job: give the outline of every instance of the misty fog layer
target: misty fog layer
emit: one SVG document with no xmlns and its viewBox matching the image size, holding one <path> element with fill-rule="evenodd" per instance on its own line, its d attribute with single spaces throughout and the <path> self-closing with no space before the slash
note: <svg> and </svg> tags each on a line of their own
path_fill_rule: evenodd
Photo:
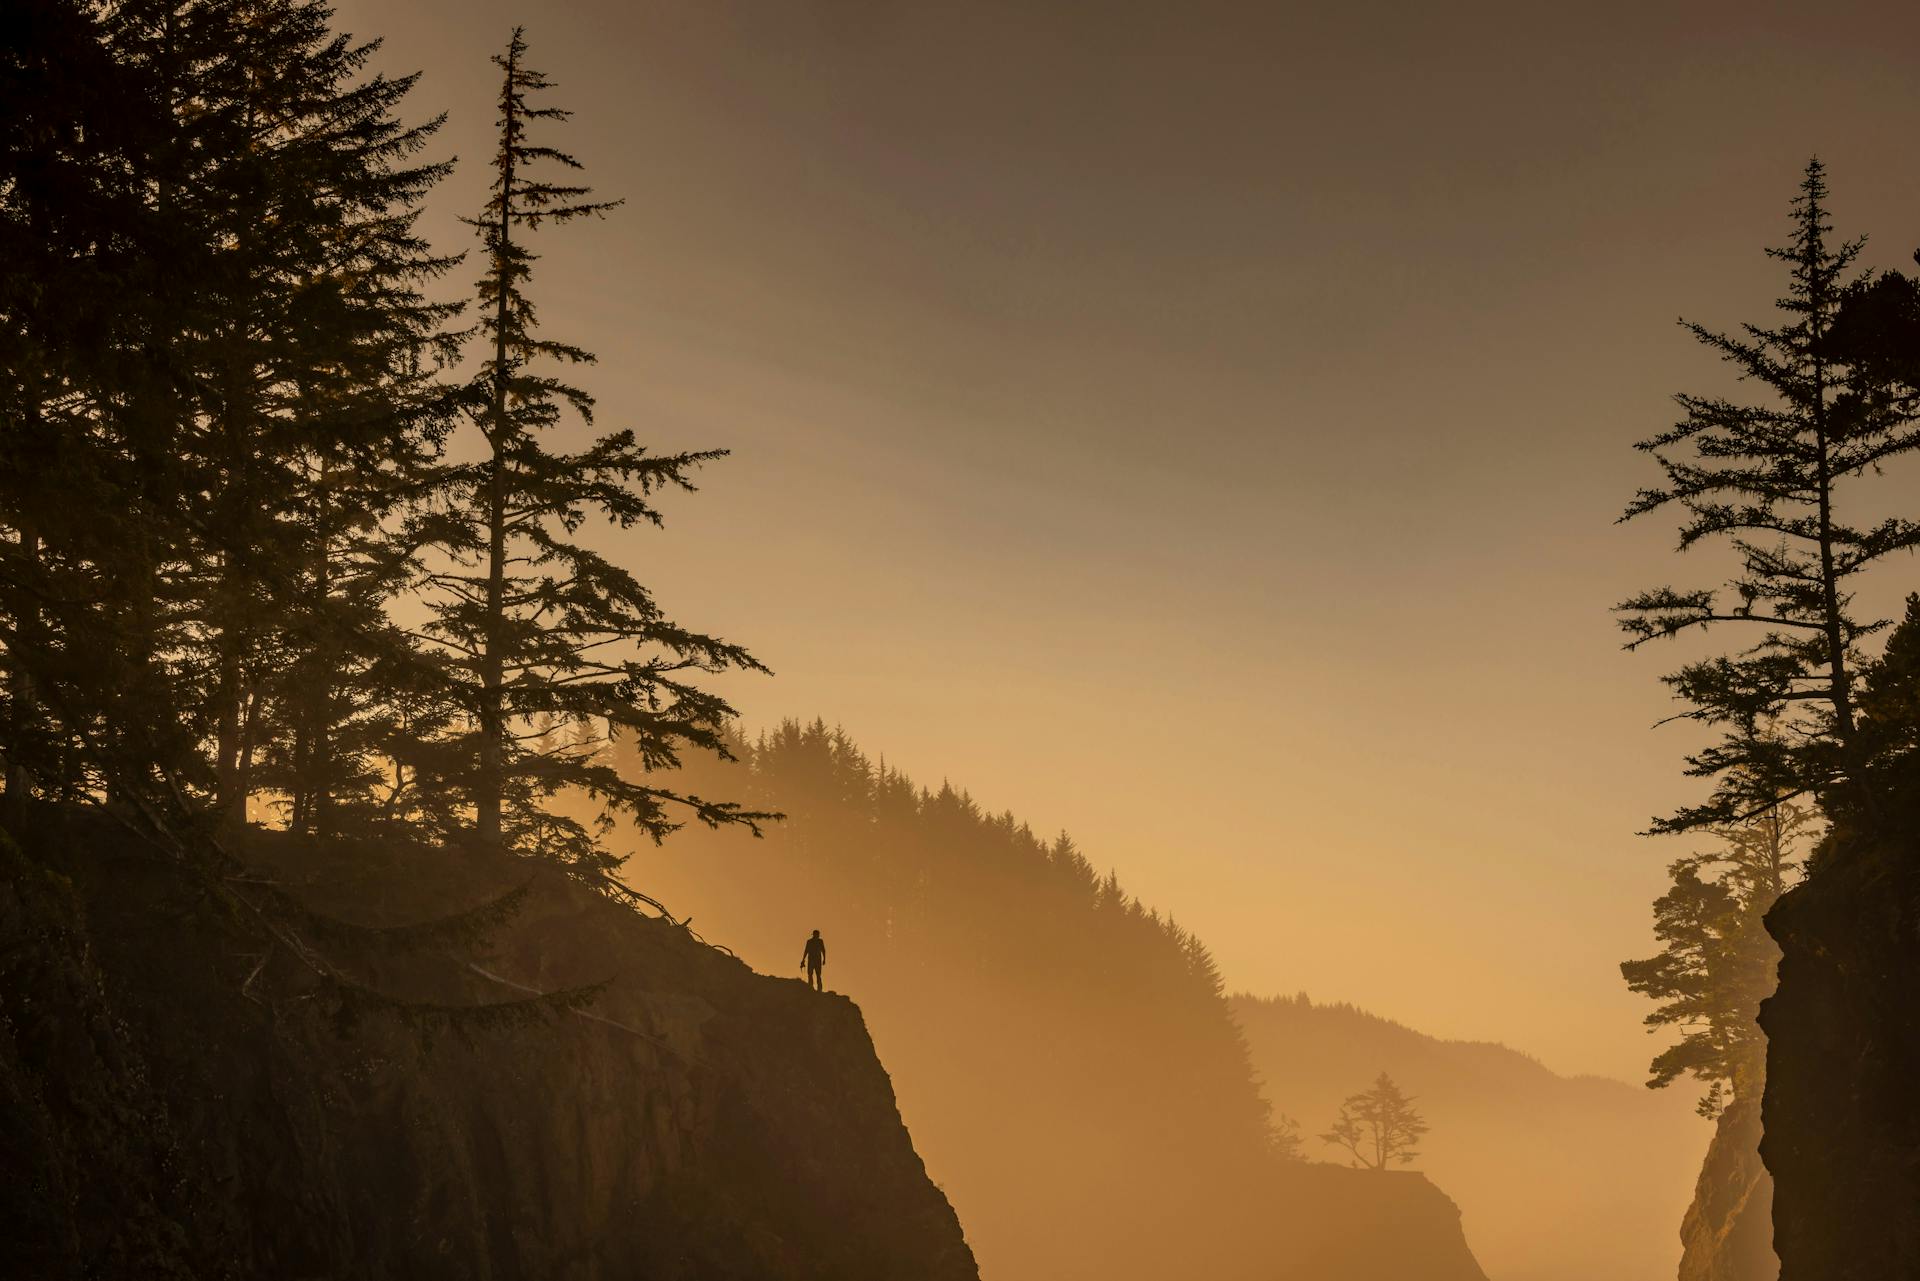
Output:
<svg viewBox="0 0 1920 1281">
<path fill-rule="evenodd" d="M 1272 1232 L 1251 1232 L 1237 1219 L 1271 1123 L 1303 1140 L 1295 1155 L 1344 1164 L 1346 1154 L 1319 1141 L 1341 1102 L 1386 1070 L 1415 1097 L 1432 1127 L 1415 1165 L 1463 1208 L 1465 1236 L 1490 1276 L 1517 1281 L 1597 1281 L 1670 1269 L 1679 1254 L 1677 1227 L 1709 1132 L 1683 1096 L 1600 1079 L 1566 1079 L 1501 1046 L 1442 1043 L 1353 1009 L 1239 998 L 1229 1003 L 1205 945 L 1155 908 L 1134 900 L 1065 835 L 1042 839 L 1010 815 L 988 813 L 954 784 L 925 791 L 826 726 L 789 724 L 740 749 L 744 765 L 710 767 L 685 781 L 690 790 L 739 795 L 788 815 L 764 840 L 683 830 L 661 849 L 640 849 L 623 874 L 769 973 L 796 973 L 806 932 L 821 928 L 831 947 L 827 984 L 861 1002 L 928 1166 L 952 1198 L 990 1275 L 1156 1277 L 1201 1246 L 1177 1221 L 1205 1221 L 1224 1265 L 1257 1273 L 1262 1260 L 1288 1258 L 1288 1237 L 1317 1231 L 1279 1196 L 1259 1212 Z"/>
</svg>

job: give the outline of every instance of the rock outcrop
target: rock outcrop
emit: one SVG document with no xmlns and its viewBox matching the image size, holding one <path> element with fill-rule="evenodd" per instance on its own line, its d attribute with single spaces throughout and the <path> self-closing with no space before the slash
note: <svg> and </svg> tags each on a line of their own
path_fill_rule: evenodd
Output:
<svg viewBox="0 0 1920 1281">
<path fill-rule="evenodd" d="M 1275 1183 L 1269 1221 L 1276 1225 L 1267 1267 L 1253 1272 L 1286 1281 L 1487 1281 L 1469 1246 L 1456 1205 L 1419 1172 L 1361 1170 L 1314 1162 L 1286 1166 Z"/>
<path fill-rule="evenodd" d="M 1776 1281 L 1781 1270 L 1772 1245 L 1772 1182 L 1760 1158 L 1761 1110 L 1757 1091 L 1736 1096 L 1721 1114 L 1700 1173 L 1696 1191 L 1681 1226 L 1683 1250 L 1677 1281 Z"/>
<path fill-rule="evenodd" d="M 1914 839 L 1914 788 L 1889 794 L 1878 839 L 1837 831 L 1806 882 L 1785 895 L 1768 914 L 1767 927 L 1783 949 L 1777 993 L 1764 1004 L 1760 1020 L 1769 1037 L 1761 1152 L 1774 1180 L 1773 1241 L 1781 1262 L 1780 1281 L 1871 1281 L 1920 1276 L 1920 1020 L 1920 844 Z"/>
<path fill-rule="evenodd" d="M 280 849 L 260 875 L 314 917 L 289 931 L 353 981 L 322 980 L 131 838 L 70 816 L 30 836 L 31 858 L 9 849 L 0 905 L 0 1130 L 9 1154 L 0 1190 L 11 1264 L 36 1277 L 777 1278 L 977 1278 L 957 1217 L 917 1157 L 855 1005 L 759 974 L 668 923 L 640 916 L 559 874 L 496 857 L 446 855 L 430 870 L 392 853 Z M 462 944 L 420 945 L 417 930 L 329 939 L 320 914 L 383 928 L 440 916 L 518 888 L 512 918 Z"/>
</svg>

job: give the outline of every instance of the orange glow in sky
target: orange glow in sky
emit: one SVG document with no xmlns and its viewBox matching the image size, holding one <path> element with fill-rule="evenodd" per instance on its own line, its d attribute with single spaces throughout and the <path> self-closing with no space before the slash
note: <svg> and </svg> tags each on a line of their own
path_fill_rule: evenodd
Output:
<svg viewBox="0 0 1920 1281">
<path fill-rule="evenodd" d="M 1759 250 L 1781 239 L 1799 169 L 1817 151 L 1829 164 L 1840 231 L 1872 233 L 1869 262 L 1904 264 L 1920 238 L 1918 5 L 1511 6 L 729 3 L 513 5 L 486 0 L 346 1 L 341 25 L 387 38 L 381 66 L 427 71 L 421 104 L 455 104 L 440 146 L 464 161 L 433 207 L 441 245 L 470 243 L 453 218 L 479 203 L 495 50 L 517 20 L 575 118 L 564 138 L 600 194 L 628 202 L 603 221 L 547 238 L 537 297 L 553 333 L 598 351 L 599 421 L 663 446 L 735 451 L 624 553 L 678 619 L 749 644 L 778 674 L 727 685 L 752 726 L 822 715 L 926 784 L 947 777 L 1047 832 L 1067 828 L 1094 861 L 1207 940 L 1233 988 L 1350 1001 L 1442 1036 L 1505 1040 L 1559 1069 L 1639 1079 L 1652 1048 L 1616 963 L 1651 951 L 1649 904 L 1681 851 L 1635 837 L 1649 817 L 1693 795 L 1659 676 L 1681 653 L 1621 654 L 1607 607 L 1642 586 L 1713 581 L 1713 565 L 1674 563 L 1665 523 L 1611 523 L 1652 466 L 1629 446 L 1672 420 L 1671 393 L 1722 387 L 1723 374 L 1673 323 L 1682 314 L 1721 328 L 1762 317 L 1780 283 Z"/>
</svg>

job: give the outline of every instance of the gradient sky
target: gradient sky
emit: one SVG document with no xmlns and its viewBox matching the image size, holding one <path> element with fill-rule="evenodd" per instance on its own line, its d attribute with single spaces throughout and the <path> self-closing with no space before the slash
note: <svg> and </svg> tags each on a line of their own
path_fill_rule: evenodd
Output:
<svg viewBox="0 0 1920 1281">
<path fill-rule="evenodd" d="M 1650 466 L 1629 445 L 1671 421 L 1670 393 L 1722 386 L 1716 364 L 1673 325 L 1680 313 L 1720 326 L 1760 317 L 1779 283 L 1759 249 L 1781 239 L 1798 170 L 1816 150 L 1829 164 L 1841 230 L 1872 233 L 1869 261 L 1900 266 L 1920 239 L 1920 4 L 1879 4 L 887 3 L 847 0 L 525 3 L 344 0 L 343 26 L 388 39 L 381 66 L 425 70 L 416 107 L 451 112 L 442 147 L 464 161 L 433 207 L 432 230 L 449 248 L 470 243 L 453 218 L 479 203 L 497 50 L 517 20 L 576 120 L 550 139 L 578 153 L 600 193 L 628 201 L 603 222 L 545 235 L 535 295 L 552 332 L 597 350 L 601 421 L 666 447 L 731 447 L 698 496 L 669 504 L 671 527 L 620 549 L 681 620 L 750 644 L 778 676 L 728 684 L 751 725 L 821 714 L 928 784 L 947 777 L 1047 832 L 1069 829 L 1095 862 L 1207 939 L 1233 987 L 1351 1001 L 1441 1035 L 1506 1040 L 1560 1069 L 1639 1078 L 1652 1048 L 1615 964 L 1651 950 L 1649 905 L 1679 847 L 1635 838 L 1649 816 L 1694 794 L 1676 772 L 1687 731 L 1648 729 L 1670 709 L 1656 679 L 1682 652 L 1622 655 L 1606 608 L 1641 585 L 1713 575 L 1712 563 L 1673 564 L 1667 524 L 1611 524 Z"/>
</svg>

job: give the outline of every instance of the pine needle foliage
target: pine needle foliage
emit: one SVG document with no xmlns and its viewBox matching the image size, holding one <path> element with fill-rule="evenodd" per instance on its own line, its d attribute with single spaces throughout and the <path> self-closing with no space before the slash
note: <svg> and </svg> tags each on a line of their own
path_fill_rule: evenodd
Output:
<svg viewBox="0 0 1920 1281">
<path fill-rule="evenodd" d="M 656 839 L 675 826 L 671 805 L 714 825 L 755 824 L 767 815 L 622 778 L 602 764 L 611 733 L 663 769 L 687 746 L 723 752 L 727 704 L 699 688 L 693 673 L 760 666 L 742 648 L 678 627 L 625 568 L 573 540 L 590 518 L 619 531 L 661 521 L 651 501 L 718 453 L 653 456 L 620 431 L 568 453 L 547 445 L 564 418 L 591 422 L 592 399 L 556 373 L 591 356 L 541 334 L 527 292 L 532 232 L 611 209 L 562 177 L 578 163 L 527 135 L 566 116 L 538 101 L 548 82 L 525 66 L 518 32 L 503 60 L 502 127 L 493 198 L 476 221 L 486 262 L 474 329 L 452 331 L 462 307 L 435 296 L 457 258 L 434 251 L 416 224 L 449 164 L 428 154 L 441 118 L 408 118 L 416 78 L 376 72 L 376 45 L 340 33 L 320 0 L 24 0 L 7 11 L 0 51 L 0 750 L 9 827 L 94 809 L 179 868 L 200 893 L 305 977 L 372 1008 L 395 1003 L 355 981 L 329 947 L 355 952 L 469 946 L 509 918 L 520 892 L 409 926 L 370 929 L 320 914 L 247 866 L 268 836 L 247 829 L 269 800 L 308 855 L 360 839 L 421 860 L 492 812 L 500 844 L 604 865 L 592 824 L 541 806 L 562 787 L 625 811 Z M 486 350 L 470 382 L 455 375 L 469 337 Z M 428 598 L 426 629 L 399 626 L 418 593 Z M 449 441 L 463 426 L 480 437 L 470 462 Z M 461 588 L 477 584 L 488 609 L 476 616 Z"/>
<path fill-rule="evenodd" d="M 67 42 L 13 91 L 36 126 L 11 167 L 59 181 L 7 184 L 0 203 L 34 253 L 10 260 L 3 327 L 11 334 L 3 522 L 14 533 L 7 551 L 10 780 L 17 794 L 130 799 L 241 820 L 248 796 L 264 784 L 292 796 L 296 826 L 324 829 L 329 799 L 347 806 L 365 798 L 372 745 L 359 730 L 378 694 L 365 679 L 395 642 L 382 610 L 402 578 L 383 524 L 400 499 L 403 475 L 431 450 L 444 416 L 435 379 L 449 309 L 424 293 L 451 261 L 433 254 L 412 225 L 446 165 L 419 159 L 439 121 L 410 124 L 399 113 L 414 80 L 369 73 L 374 48 L 331 31 L 329 10 L 311 0 L 130 0 L 114 5 L 47 4 L 46 40 Z"/>
<path fill-rule="evenodd" d="M 440 328 L 458 308 L 429 300 L 423 292 L 457 260 L 433 253 L 414 227 L 422 202 L 450 165 L 418 160 L 441 121 L 407 125 L 396 113 L 416 80 L 365 73 L 377 43 L 356 43 L 329 29 L 330 11 L 312 0 L 253 0 L 235 13 L 236 38 L 218 76 L 233 131 L 225 158 L 198 181 L 213 218 L 217 290 L 197 418 L 208 491 L 200 631 L 216 709 L 215 802 L 234 819 L 261 782 L 278 783 L 297 831 L 337 831 L 340 807 L 364 809 L 374 778 L 371 757 L 385 728 L 366 680 L 377 665 L 394 661 L 398 639 L 384 608 L 403 582 L 407 556 L 386 528 L 445 429 L 444 395 L 435 375 L 452 350 Z M 270 757 L 268 779 L 252 775 Z"/>
<path fill-rule="evenodd" d="M 1764 915 L 1802 873 L 1804 845 L 1817 834 L 1821 817 L 1813 807 L 1784 802 L 1738 826 L 1699 828 L 1715 845 L 1677 860 L 1669 867 L 1673 885 L 1654 905 L 1654 932 L 1663 949 L 1653 957 L 1621 963 L 1621 972 L 1630 990 L 1660 1003 L 1644 1020 L 1650 1031 L 1678 1028 L 1682 1036 L 1652 1059 L 1648 1087 L 1661 1089 L 1686 1074 L 1706 1086 L 1697 1108 L 1704 1116 L 1718 1115 L 1729 1091 L 1757 1090 L 1764 1070 L 1765 1039 L 1756 1021 L 1760 1004 L 1774 989 L 1779 950 L 1764 928 Z"/>
<path fill-rule="evenodd" d="M 1858 773 L 1855 690 L 1864 641 L 1889 622 L 1859 615 L 1853 605 L 1856 580 L 1892 554 L 1920 547 L 1920 522 L 1897 516 L 1862 517 L 1854 483 L 1920 447 L 1920 427 L 1908 369 L 1885 358 L 1873 321 L 1912 297 L 1911 281 L 1856 270 L 1863 241 L 1833 238 L 1825 171 L 1818 159 L 1808 163 L 1792 208 L 1792 238 L 1766 254 L 1787 269 L 1778 322 L 1723 332 L 1683 321 L 1694 337 L 1765 394 L 1752 400 L 1682 394 L 1680 422 L 1637 446 L 1660 463 L 1663 483 L 1640 490 L 1621 520 L 1677 509 L 1680 552 L 1715 543 L 1732 551 L 1739 570 L 1722 588 L 1655 587 L 1617 605 L 1629 649 L 1696 630 L 1734 628 L 1745 634 L 1746 647 L 1686 664 L 1664 680 L 1688 709 L 1677 716 L 1719 729 L 1720 741 L 1688 758 L 1688 773 L 1715 781 L 1709 800 L 1655 821 L 1652 831 L 1671 832 L 1741 821 L 1785 798 L 1812 793 L 1833 804 L 1833 790 Z"/>
<path fill-rule="evenodd" d="M 709 825 L 757 824 L 769 816 L 621 776 L 602 750 L 615 735 L 655 771 L 675 766 L 686 747 L 725 755 L 723 730 L 734 709 L 693 682 L 697 674 L 764 667 L 742 647 L 682 627 L 668 618 L 635 575 L 576 539 L 590 519 L 623 531 L 662 522 L 653 497 L 661 490 L 693 490 L 693 472 L 726 451 L 654 455 L 622 429 L 571 453 L 550 447 L 553 434 L 569 416 L 591 428 L 594 399 L 562 374 L 594 361 L 589 351 L 543 334 L 529 290 L 535 256 L 528 243 L 543 227 L 599 216 L 617 206 L 564 176 L 581 168 L 574 156 L 532 139 L 534 128 L 567 120 L 569 112 L 541 101 L 551 82 L 526 64 L 525 36 L 517 28 L 502 55 L 491 199 L 472 220 L 486 263 L 477 294 L 482 362 L 467 390 L 466 415 L 479 440 L 476 459 L 444 467 L 439 504 L 418 526 L 419 536 L 443 555 L 419 575 L 432 616 L 419 635 L 437 652 L 459 721 L 452 741 L 431 768 L 435 789 L 462 807 L 442 821 L 470 822 L 478 840 L 596 868 L 612 863 L 599 839 L 619 812 L 657 841 L 689 815 Z M 601 807 L 587 822 L 557 814 L 543 802 L 564 789 L 591 796 Z"/>
</svg>

